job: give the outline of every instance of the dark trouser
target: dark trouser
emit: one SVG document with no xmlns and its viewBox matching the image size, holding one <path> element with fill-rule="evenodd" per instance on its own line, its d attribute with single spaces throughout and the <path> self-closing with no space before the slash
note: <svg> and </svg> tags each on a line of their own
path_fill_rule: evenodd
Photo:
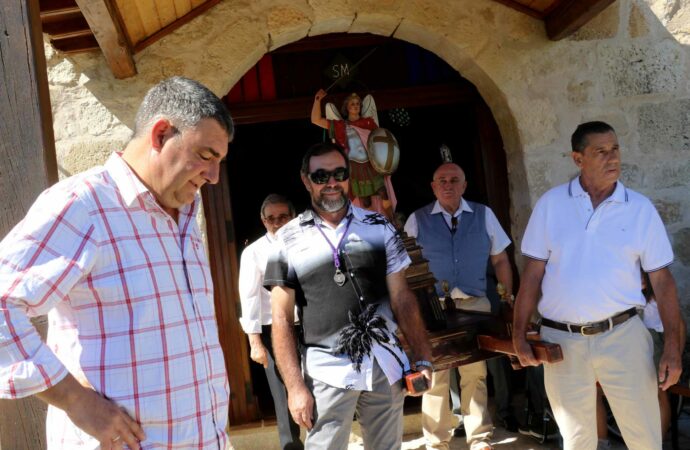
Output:
<svg viewBox="0 0 690 450">
<path fill-rule="evenodd" d="M 543 414 L 547 401 L 547 397 L 544 384 L 544 373 L 543 365 L 526 368 L 526 379 L 530 405 L 533 412 L 537 415 Z"/>
<path fill-rule="evenodd" d="M 280 445 L 283 450 L 301 450 L 304 448 L 300 438 L 300 428 L 292 419 L 288 406 L 286 389 L 275 364 L 271 336 L 271 325 L 262 327 L 261 339 L 268 352 L 268 366 L 265 370 L 266 375 L 274 403 L 279 435 Z"/>
<path fill-rule="evenodd" d="M 487 360 L 487 367 L 492 377 L 494 389 L 494 398 L 496 405 L 496 416 L 502 420 L 514 415 L 512 405 L 512 389 L 510 376 L 512 371 L 507 357 L 500 357 Z"/>
</svg>

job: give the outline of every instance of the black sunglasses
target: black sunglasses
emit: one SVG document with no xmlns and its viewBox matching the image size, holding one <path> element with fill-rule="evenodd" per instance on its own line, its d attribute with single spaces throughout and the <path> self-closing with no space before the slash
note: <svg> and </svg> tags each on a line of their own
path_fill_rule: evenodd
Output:
<svg viewBox="0 0 690 450">
<path fill-rule="evenodd" d="M 318 169 L 315 171 L 308 174 L 309 179 L 316 184 L 326 184 L 329 180 L 331 176 L 338 182 L 346 181 L 349 177 L 349 172 L 348 168 L 344 167 L 339 167 L 332 171 L 327 171 L 323 169 Z"/>
</svg>

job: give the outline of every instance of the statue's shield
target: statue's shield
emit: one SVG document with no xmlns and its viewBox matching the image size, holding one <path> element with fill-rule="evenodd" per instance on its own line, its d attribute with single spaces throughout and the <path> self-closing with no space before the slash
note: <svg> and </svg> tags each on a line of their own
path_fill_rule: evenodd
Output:
<svg viewBox="0 0 690 450">
<path fill-rule="evenodd" d="M 375 170 L 380 173 L 386 175 L 391 175 L 397 168 L 399 163 L 400 151 L 397 141 L 391 132 L 383 128 L 377 128 L 370 133 L 368 138 L 367 149 L 369 160 Z"/>
</svg>

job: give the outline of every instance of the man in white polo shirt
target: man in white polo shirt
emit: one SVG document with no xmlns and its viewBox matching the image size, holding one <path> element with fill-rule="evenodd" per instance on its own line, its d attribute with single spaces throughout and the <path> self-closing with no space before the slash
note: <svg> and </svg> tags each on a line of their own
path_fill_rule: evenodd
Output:
<svg viewBox="0 0 690 450">
<path fill-rule="evenodd" d="M 616 134 L 611 126 L 602 122 L 589 122 L 579 125 L 572 137 L 572 157 L 581 174 L 569 182 L 550 190 L 537 202 L 523 238 L 522 249 L 526 262 L 516 303 L 513 340 L 521 362 L 525 366 L 538 364 L 525 338 L 527 324 L 537 304 L 542 320 L 541 334 L 544 340 L 560 344 L 564 355 L 563 362 L 545 365 L 545 388 L 563 437 L 565 449 L 594 449 L 597 445 L 595 404 L 596 382 L 600 382 L 629 449 L 661 449 L 661 434 L 656 380 L 664 390 L 677 382 L 681 371 L 681 348 L 678 317 L 680 313 L 675 282 L 668 268 L 673 260 L 673 253 L 663 223 L 649 199 L 625 187 L 618 179 L 621 172 L 620 150 Z M 668 336 L 659 365 L 657 377 L 652 359 L 653 349 L 652 339 L 636 312 L 636 308 L 645 306 L 639 274 L 640 267 L 649 274 L 658 301 L 660 315 Z"/>
</svg>

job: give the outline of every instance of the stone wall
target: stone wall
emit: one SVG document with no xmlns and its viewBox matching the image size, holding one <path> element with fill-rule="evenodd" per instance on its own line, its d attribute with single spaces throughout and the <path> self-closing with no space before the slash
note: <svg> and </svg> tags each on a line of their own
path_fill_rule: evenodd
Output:
<svg viewBox="0 0 690 450">
<path fill-rule="evenodd" d="M 618 0 L 575 34 L 557 43 L 547 40 L 542 22 L 490 0 L 457 0 L 449 3 L 430 0 L 227 0 L 135 56 L 139 75 L 126 80 L 114 80 L 100 54 L 65 57 L 46 47 L 59 163 L 64 176 L 102 162 L 111 151 L 121 147 L 128 138 L 136 107 L 148 87 L 164 77 L 181 74 L 201 81 L 223 96 L 264 53 L 307 36 L 333 32 L 368 32 L 409 41 L 437 54 L 476 86 L 492 110 L 501 131 L 507 156 L 511 199 L 512 235 L 518 246 L 532 207 L 544 190 L 568 180 L 577 172 L 569 153 L 569 137 L 577 123 L 598 119 L 608 121 L 616 128 L 623 148 L 623 183 L 651 197 L 662 214 L 678 257 L 672 269 L 678 280 L 683 304 L 690 310 L 690 134 L 690 0 Z"/>
</svg>

